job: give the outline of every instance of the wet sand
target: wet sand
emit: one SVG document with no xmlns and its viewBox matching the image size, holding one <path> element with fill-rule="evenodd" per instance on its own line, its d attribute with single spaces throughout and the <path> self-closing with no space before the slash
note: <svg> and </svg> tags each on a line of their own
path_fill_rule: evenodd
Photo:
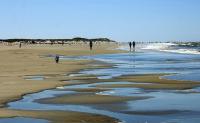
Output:
<svg viewBox="0 0 200 123">
<path fill-rule="evenodd" d="M 90 92 L 95 93 L 105 91 L 111 90 L 109 89 L 94 88 L 70 88 L 68 89 L 56 89 L 56 91 L 69 91 L 82 92 Z"/>
<path fill-rule="evenodd" d="M 138 96 L 132 97 L 134 96 L 128 97 L 113 96 L 109 95 L 99 95 L 92 93 L 79 93 L 75 94 L 72 94 L 62 95 L 55 97 L 51 98 L 47 98 L 36 100 L 36 102 L 47 104 L 71 104 L 75 105 L 82 104 L 111 104 L 129 101 L 132 100 L 140 100 L 150 98 L 148 97 Z"/>
<path fill-rule="evenodd" d="M 18 117 L 24 117 L 40 119 L 45 119 L 52 122 L 53 123 L 88 123 L 116 123 L 119 121 L 116 119 L 105 116 L 92 114 L 87 113 L 83 113 L 68 111 L 28 111 L 16 110 L 12 110 L 1 108 L 0 111 L 0 118 L 9 117 L 7 118 Z"/>
<path fill-rule="evenodd" d="M 122 113 L 130 114 L 139 115 L 153 115 L 157 116 L 162 115 L 167 115 L 181 113 L 186 113 L 190 111 L 173 110 L 156 110 L 154 111 L 123 111 Z"/>
<path fill-rule="evenodd" d="M 113 49 L 117 45 L 108 43 L 109 44 L 104 44 L 95 46 L 93 51 L 89 51 L 88 45 L 63 45 L 65 46 L 57 45 L 30 45 L 24 46 L 20 49 L 16 46 L 0 46 L 0 54 L 1 58 L 0 63 L 1 64 L 0 69 L 0 107 L 4 107 L 6 103 L 12 101 L 20 99 L 25 94 L 38 92 L 46 89 L 50 89 L 66 85 L 81 84 L 84 82 L 71 83 L 73 82 L 60 81 L 63 80 L 73 80 L 73 77 L 65 76 L 67 75 L 83 69 L 89 68 L 110 67 L 105 64 L 99 62 L 97 66 L 90 66 L 90 64 L 94 64 L 96 61 L 86 60 L 71 60 L 63 61 L 61 60 L 59 64 L 55 63 L 53 58 L 49 58 L 43 57 L 52 54 L 56 54 L 70 56 L 89 55 L 118 53 L 123 51 Z M 25 80 L 28 74 L 29 76 L 40 75 L 44 75 L 46 78 L 43 80 Z M 78 115 L 73 119 L 71 112 L 66 112 L 62 115 L 65 116 L 65 120 L 66 122 L 69 118 L 71 121 L 82 120 L 77 118 Z M 13 117 L 9 114 L 11 113 L 7 113 L 6 114 L 7 110 L 0 108 L 0 117 Z M 39 112 L 32 114 L 30 110 L 31 117 L 36 117 L 40 118 L 38 114 Z M 48 119 L 52 120 L 52 117 L 46 113 L 44 119 Z M 87 116 L 83 113 L 76 113 L 78 114 Z M 87 114 L 88 119 L 93 119 L 88 115 Z M 22 113 L 21 117 L 23 114 L 27 117 L 26 113 Z M 55 120 L 57 115 L 55 113 Z"/>
<path fill-rule="evenodd" d="M 130 87 L 146 89 L 163 89 L 180 90 L 189 89 L 200 86 L 200 82 L 187 81 L 177 80 L 173 80 L 161 79 L 161 76 L 165 75 L 163 74 L 151 74 L 149 75 L 129 75 L 116 78 L 116 80 L 121 81 L 119 80 L 124 81 L 133 82 L 133 84 L 122 84 L 124 83 L 118 84 L 103 84 L 95 86 L 95 87 L 102 88 L 130 88 Z"/>
<path fill-rule="evenodd" d="M 137 82 L 141 83 L 139 82 L 149 83 L 164 84 L 189 84 L 187 83 L 193 84 L 197 84 L 197 82 L 189 81 L 185 81 L 181 80 L 183 81 L 178 80 L 174 80 L 162 79 L 161 77 L 166 75 L 168 74 L 147 74 L 145 75 L 130 75 L 118 77 L 117 79 L 120 79 L 126 81 L 133 82 Z"/>
</svg>

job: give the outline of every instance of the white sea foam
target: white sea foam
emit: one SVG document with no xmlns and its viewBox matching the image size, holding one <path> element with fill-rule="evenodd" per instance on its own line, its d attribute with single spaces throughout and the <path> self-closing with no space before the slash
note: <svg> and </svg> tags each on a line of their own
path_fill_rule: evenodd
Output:
<svg viewBox="0 0 200 123">
<path fill-rule="evenodd" d="M 153 44 L 148 44 L 148 45 L 140 49 L 151 50 L 153 50 L 167 52 L 175 53 L 188 54 L 200 54 L 200 50 L 199 52 L 197 49 L 185 49 L 187 48 L 183 49 L 179 49 L 177 48 L 176 50 L 175 46 L 179 46 L 177 44 L 171 43 L 151 43 Z M 174 47 L 173 49 L 172 46 L 174 46 Z"/>
<path fill-rule="evenodd" d="M 99 92 L 95 94 L 97 95 L 111 95 L 115 94 L 115 91 L 106 91 L 104 92 Z"/>
<path fill-rule="evenodd" d="M 122 45 L 117 48 L 115 49 L 120 50 L 129 51 L 130 50 L 128 46 L 124 45 Z"/>
<path fill-rule="evenodd" d="M 76 77 L 84 75 L 85 74 L 70 74 L 69 77 Z"/>
<path fill-rule="evenodd" d="M 178 47 L 178 44 L 172 43 L 151 43 L 147 44 L 147 43 L 145 44 L 137 44 L 140 45 L 136 47 L 139 49 L 146 50 L 152 50 L 166 52 L 176 53 L 187 54 L 200 54 L 200 51 L 196 49 L 188 49 L 190 48 L 186 49 L 188 48 L 182 49 L 178 49 L 181 47 Z M 128 45 L 122 44 L 124 45 L 119 46 L 117 49 L 129 51 L 129 49 Z M 183 43 L 182 46 L 184 45 Z"/>
<path fill-rule="evenodd" d="M 200 51 L 193 49 L 179 49 L 175 50 L 159 50 L 162 51 L 175 53 L 188 54 L 200 54 Z"/>
<path fill-rule="evenodd" d="M 140 49 L 156 50 L 162 50 L 167 49 L 171 46 L 175 46 L 177 44 L 171 43 L 152 43 L 148 44 L 144 47 Z"/>
<path fill-rule="evenodd" d="M 103 95 L 107 96 L 111 94 L 107 93 L 106 93 L 98 92 L 100 93 L 96 93 L 96 95 Z"/>
<path fill-rule="evenodd" d="M 64 89 L 64 87 L 62 86 L 58 87 L 55 88 L 57 89 Z"/>
</svg>

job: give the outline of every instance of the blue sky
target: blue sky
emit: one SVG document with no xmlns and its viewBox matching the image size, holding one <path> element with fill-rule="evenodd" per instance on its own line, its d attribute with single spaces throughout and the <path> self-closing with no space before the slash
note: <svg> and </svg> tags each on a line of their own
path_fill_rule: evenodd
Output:
<svg viewBox="0 0 200 123">
<path fill-rule="evenodd" d="M 102 37 L 107 37 L 119 41 L 130 41 L 134 40 L 139 41 L 169 41 L 173 40 L 194 41 L 200 41 L 200 0 L 0 0 L 0 38 L 72 38 L 77 36 L 89 38 Z"/>
</svg>

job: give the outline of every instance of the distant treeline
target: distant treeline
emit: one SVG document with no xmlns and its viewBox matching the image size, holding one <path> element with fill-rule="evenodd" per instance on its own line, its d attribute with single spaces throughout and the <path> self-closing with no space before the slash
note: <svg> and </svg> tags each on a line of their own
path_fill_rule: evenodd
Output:
<svg viewBox="0 0 200 123">
<path fill-rule="evenodd" d="M 0 39 L 1 42 L 11 42 L 9 43 L 16 42 L 21 42 L 30 43 L 45 42 L 49 41 L 52 42 L 63 42 L 78 41 L 76 42 L 80 41 L 87 42 L 91 41 L 96 42 L 116 42 L 107 38 L 98 38 L 90 39 L 78 37 L 75 38 L 69 39 Z"/>
</svg>

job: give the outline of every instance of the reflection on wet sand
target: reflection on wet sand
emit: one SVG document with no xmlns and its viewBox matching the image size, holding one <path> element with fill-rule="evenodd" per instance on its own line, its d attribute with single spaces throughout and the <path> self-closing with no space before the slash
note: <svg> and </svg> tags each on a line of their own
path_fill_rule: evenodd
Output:
<svg viewBox="0 0 200 123">
<path fill-rule="evenodd" d="M 65 82 L 69 86 L 63 86 L 37 93 L 24 96 L 23 99 L 16 102 L 9 103 L 9 109 L 34 110 L 34 109 L 45 110 L 73 111 L 103 115 L 104 115 L 128 123 L 138 122 L 145 123 L 145 122 L 152 123 L 160 123 L 162 122 L 167 123 L 173 121 L 182 122 L 184 118 L 191 118 L 190 122 L 194 122 L 199 120 L 198 118 L 200 110 L 199 103 L 199 98 L 198 88 L 200 84 L 197 80 L 197 82 L 182 80 L 170 80 L 163 78 L 163 76 L 170 75 L 174 75 L 182 70 L 196 70 L 196 65 L 186 61 L 176 60 L 177 55 L 167 54 L 165 57 L 156 53 L 136 53 L 134 57 L 135 61 L 130 64 L 130 54 L 117 54 L 122 56 L 120 57 L 116 55 L 96 56 L 92 57 L 88 55 L 87 59 L 101 59 L 105 58 L 106 60 L 113 59 L 115 66 L 110 68 L 86 69 L 77 73 L 67 74 L 70 76 L 61 78 L 60 81 Z M 185 57 L 183 54 L 177 57 Z M 149 59 L 146 59 L 146 54 Z M 167 61 L 171 58 L 170 62 Z M 174 60 L 177 62 L 172 62 Z"/>
</svg>

